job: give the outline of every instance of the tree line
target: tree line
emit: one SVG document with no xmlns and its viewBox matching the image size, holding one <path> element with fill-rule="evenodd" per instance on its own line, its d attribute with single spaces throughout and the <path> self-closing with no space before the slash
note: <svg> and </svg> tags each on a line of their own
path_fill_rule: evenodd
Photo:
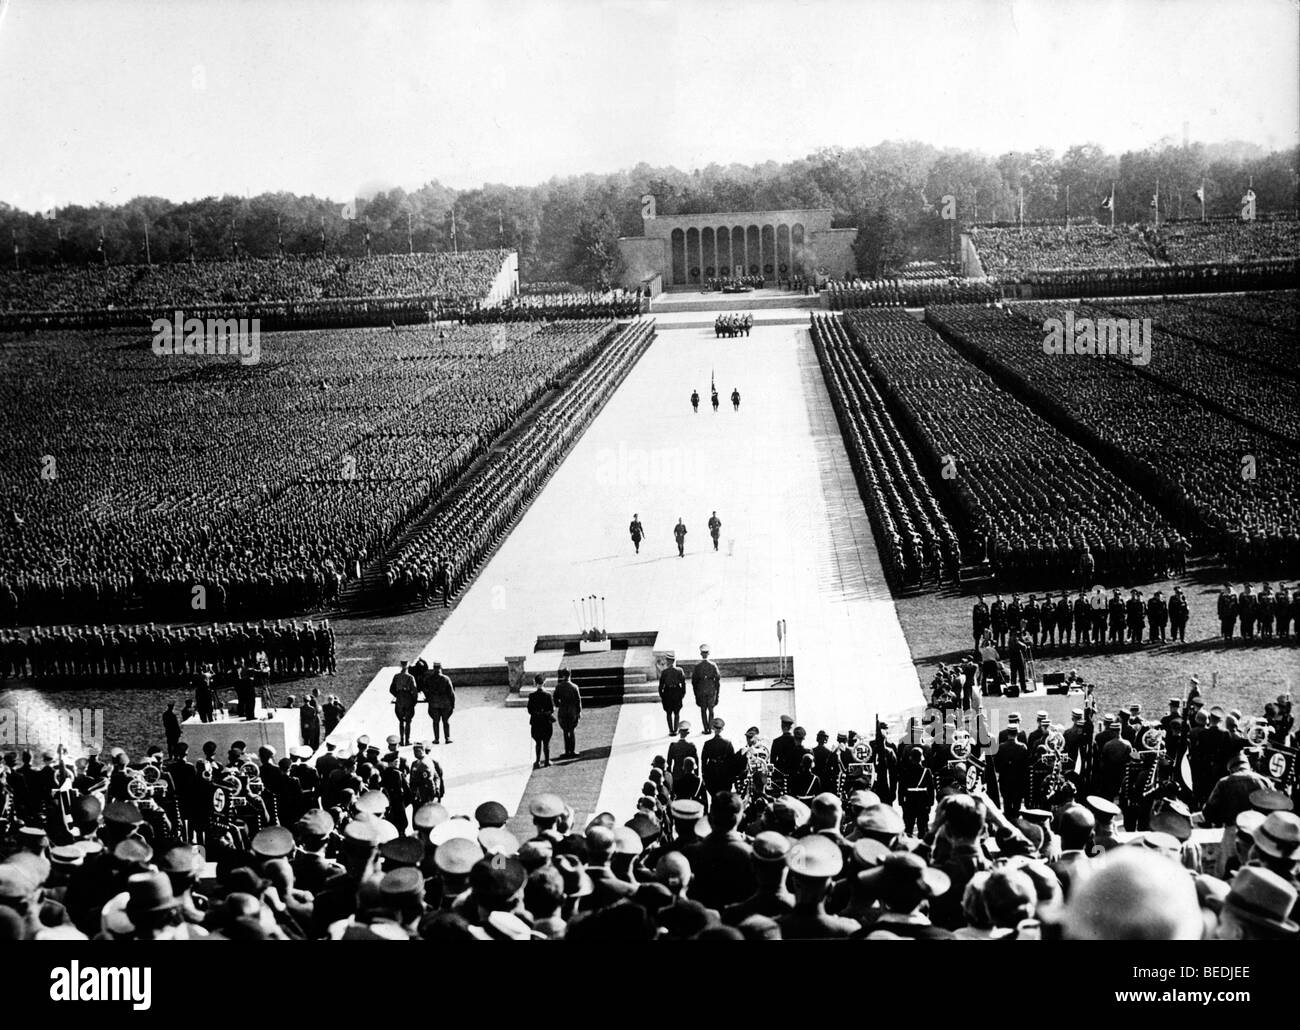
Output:
<svg viewBox="0 0 1300 1030">
<path fill-rule="evenodd" d="M 356 199 L 349 219 L 338 201 L 284 192 L 247 197 L 228 195 L 178 203 L 159 197 L 138 196 L 120 205 L 68 206 L 49 212 L 24 212 L 0 202 L 0 246 L 13 240 L 19 266 L 162 262 L 322 254 L 358 255 L 503 247 L 519 250 L 524 281 L 565 281 L 601 287 L 619 275 L 617 237 L 641 233 L 641 196 L 650 193 L 661 215 L 799 208 L 831 208 L 836 227 L 858 227 L 858 271 L 876 277 L 911 259 L 943 260 L 953 256 L 956 232 L 972 222 L 1016 221 L 1022 210 L 1025 221 L 1064 221 L 1068 204 L 1072 220 L 1110 220 L 1098 207 L 1114 186 L 1116 223 L 1148 221 L 1158 180 L 1161 219 L 1201 217 L 1195 192 L 1204 182 L 1207 217 L 1232 217 L 1246 188 L 1254 188 L 1260 212 L 1296 210 L 1300 148 L 1268 152 L 1255 144 L 1162 143 L 1114 156 L 1095 143 L 1075 144 L 1059 155 L 1047 148 L 995 156 L 907 141 L 889 141 L 870 148 L 825 148 L 797 161 L 707 166 L 690 172 L 641 164 L 629 170 L 552 179 L 539 185 L 519 187 L 491 184 L 459 192 L 433 181 L 411 192 L 399 188 Z M 955 221 L 942 218 L 945 196 L 955 202 Z"/>
</svg>

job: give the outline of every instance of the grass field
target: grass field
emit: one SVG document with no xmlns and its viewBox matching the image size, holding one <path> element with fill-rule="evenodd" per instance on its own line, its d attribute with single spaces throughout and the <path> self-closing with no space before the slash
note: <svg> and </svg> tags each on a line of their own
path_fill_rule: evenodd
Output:
<svg viewBox="0 0 1300 1030">
<path fill-rule="evenodd" d="M 1147 584 L 1120 585 L 1125 597 L 1130 586 L 1142 590 L 1145 597 L 1158 588 L 1168 597 L 1174 586 L 1181 586 L 1191 606 L 1186 644 L 1159 644 L 1112 650 L 1041 650 L 1035 655 L 1038 673 L 1075 670 L 1095 687 L 1100 708 L 1110 709 L 1136 701 L 1149 713 L 1163 714 L 1171 697 L 1185 698 L 1190 676 L 1196 675 L 1208 703 L 1240 708 L 1245 715 L 1262 714 L 1263 704 L 1300 685 L 1300 653 L 1294 633 L 1287 643 L 1248 643 L 1235 638 L 1230 644 L 1220 640 L 1215 601 L 1227 574 L 1215 567 L 1191 567 L 1186 577 Z M 992 586 L 965 584 L 959 589 L 948 586 L 939 594 L 919 594 L 898 598 L 895 603 L 925 691 L 941 663 L 953 663 L 972 650 L 971 611 L 980 588 L 990 604 L 994 598 Z"/>
</svg>

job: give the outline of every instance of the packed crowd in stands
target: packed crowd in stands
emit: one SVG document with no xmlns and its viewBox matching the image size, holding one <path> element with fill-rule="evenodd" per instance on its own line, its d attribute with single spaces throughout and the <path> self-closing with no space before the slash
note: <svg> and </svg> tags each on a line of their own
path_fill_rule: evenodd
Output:
<svg viewBox="0 0 1300 1030">
<path fill-rule="evenodd" d="M 1111 464 L 1129 483 L 1143 483 L 1143 494 L 1163 510 L 1181 512 L 1189 524 L 1200 526 L 1210 548 L 1236 561 L 1243 558 L 1277 576 L 1300 568 L 1300 528 L 1296 503 L 1300 493 L 1300 456 L 1294 443 L 1233 417 L 1232 397 L 1259 409 L 1248 397 L 1251 383 L 1259 383 L 1262 397 L 1280 396 L 1266 381 L 1273 374 L 1245 359 L 1222 365 L 1224 381 L 1212 407 L 1124 359 L 1045 354 L 1043 325 L 1000 308 L 936 307 L 927 309 L 927 320 L 946 333 L 1012 392 L 1035 403 L 1052 423 L 1111 455 Z M 1194 342 L 1184 338 L 1176 346 L 1185 348 Z M 1178 377 L 1176 368 L 1164 374 Z"/>
<path fill-rule="evenodd" d="M 741 336 L 748 337 L 752 328 L 753 321 L 752 314 L 719 314 L 715 319 L 715 338 L 732 338 Z"/>
<path fill-rule="evenodd" d="M 62 750 L 7 756 L 0 766 L 0 820 L 6 855 L 0 863 L 0 939 L 457 940 L 916 939 L 1296 940 L 1300 821 L 1293 812 L 1294 768 L 1283 750 L 1295 741 L 1290 697 L 1283 695 L 1259 718 L 1208 706 L 1195 682 L 1157 721 L 1133 705 L 1103 715 L 1084 692 L 1067 728 L 1040 712 L 1032 730 L 1011 719 L 993 742 L 968 732 L 958 699 L 942 684 L 947 721 L 940 733 L 911 724 L 893 741 L 882 723 L 872 738 L 819 732 L 813 748 L 788 716 L 771 742 L 752 726 L 740 751 L 732 747 L 718 718 L 700 756 L 684 723 L 680 739 L 653 760 L 633 813 L 580 815 L 558 794 L 527 795 L 517 817 L 496 800 L 461 809 L 429 742 L 399 752 L 400 738 L 288 754 L 235 742 L 224 756 L 208 741 L 195 760 L 182 739 L 134 759 L 120 750 L 70 759 Z"/>
<path fill-rule="evenodd" d="M 1161 227 L 1158 248 L 1162 259 L 1175 264 L 1215 264 L 1269 260 L 1300 255 L 1300 221 L 1275 219 L 1246 222 L 1233 219 L 1211 222 L 1174 222 Z"/>
<path fill-rule="evenodd" d="M 401 601 L 429 604 L 437 597 L 446 605 L 448 593 L 457 593 L 530 502 L 655 337 L 653 320 L 632 322 L 591 360 L 550 405 L 504 448 L 494 451 L 475 475 L 442 498 L 421 528 L 406 541 L 386 571 L 387 583 Z"/>
<path fill-rule="evenodd" d="M 989 229 L 975 226 L 970 229 L 970 236 L 985 274 L 991 276 L 1016 276 L 1031 270 L 1052 269 L 1098 269 L 1125 268 L 1158 264 L 1159 260 L 1153 252 L 1150 228 L 1143 226 L 1118 225 L 1114 228 L 1099 225 L 1077 226 L 1052 225 L 1021 228 Z"/>
<path fill-rule="evenodd" d="M 277 303 L 333 298 L 353 299 L 404 296 L 436 297 L 451 305 L 485 300 L 509 253 L 503 249 L 450 253 L 391 254 L 368 257 L 288 257 L 277 259 L 254 258 L 169 264 L 56 267 L 0 271 L 0 311 L 92 310 L 114 308 L 161 310 L 217 305 Z"/>
<path fill-rule="evenodd" d="M 922 442 L 925 463 L 967 521 L 962 538 L 969 554 L 982 556 L 1004 581 L 1075 582 L 1075 574 L 1083 575 L 1088 588 L 1100 577 L 1128 581 L 1157 578 L 1184 566 L 1190 544 L 1140 495 L 1105 469 L 1091 454 L 1033 412 L 945 342 L 928 326 L 896 310 L 845 314 L 843 324 L 858 346 L 846 360 L 862 360 L 888 403 L 883 410 L 897 413 L 909 438 Z"/>
<path fill-rule="evenodd" d="M 416 513 L 447 492 L 465 469 L 535 401 L 593 357 L 617 329 L 611 321 L 571 321 L 557 324 L 274 335 L 261 340 L 261 363 L 247 367 L 200 357 L 157 357 L 139 334 L 8 341 L 0 357 L 6 435 L 0 469 L 0 625 L 193 619 L 196 612 L 214 619 L 277 616 L 326 608 Z"/>
<path fill-rule="evenodd" d="M 863 501 L 872 523 L 886 577 L 893 588 L 931 583 L 960 581 L 961 552 L 957 536 L 929 488 L 925 476 L 891 418 L 878 391 L 838 318 L 812 315 L 811 322 L 812 338 Z"/>
</svg>

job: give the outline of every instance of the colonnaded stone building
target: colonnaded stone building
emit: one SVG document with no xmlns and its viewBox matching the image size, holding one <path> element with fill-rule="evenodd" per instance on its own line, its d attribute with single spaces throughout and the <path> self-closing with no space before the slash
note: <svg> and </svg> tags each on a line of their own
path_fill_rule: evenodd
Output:
<svg viewBox="0 0 1300 1030">
<path fill-rule="evenodd" d="M 760 275 L 769 280 L 819 272 L 840 278 L 855 268 L 853 249 L 858 229 L 833 229 L 831 209 L 812 209 L 657 216 L 650 198 L 643 201 L 643 236 L 619 238 L 618 243 L 625 267 L 622 285 L 634 289 L 639 286 L 701 287 L 711 279 Z"/>
</svg>

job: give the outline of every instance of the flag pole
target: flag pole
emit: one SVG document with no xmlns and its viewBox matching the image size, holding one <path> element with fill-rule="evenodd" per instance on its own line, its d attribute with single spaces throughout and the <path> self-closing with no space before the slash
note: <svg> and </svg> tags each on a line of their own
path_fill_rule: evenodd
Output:
<svg viewBox="0 0 1300 1030">
<path fill-rule="evenodd" d="M 150 243 L 149 228 L 147 215 L 143 216 L 146 254 L 146 265 L 152 266 Z"/>
<path fill-rule="evenodd" d="M 1070 225 L 1070 186 L 1067 182 L 1065 189 L 1065 223 L 1067 236 Z"/>
<path fill-rule="evenodd" d="M 408 244 L 408 254 L 413 254 L 412 230 L 411 212 L 406 212 Z"/>
<path fill-rule="evenodd" d="M 1110 228 L 1113 230 L 1115 226 L 1115 181 L 1112 181 L 1112 188 L 1110 198 Z"/>
<path fill-rule="evenodd" d="M 1201 212 L 1201 221 L 1205 222 L 1206 218 L 1205 209 L 1205 181 L 1203 176 L 1201 180 L 1200 198 Z"/>
</svg>

